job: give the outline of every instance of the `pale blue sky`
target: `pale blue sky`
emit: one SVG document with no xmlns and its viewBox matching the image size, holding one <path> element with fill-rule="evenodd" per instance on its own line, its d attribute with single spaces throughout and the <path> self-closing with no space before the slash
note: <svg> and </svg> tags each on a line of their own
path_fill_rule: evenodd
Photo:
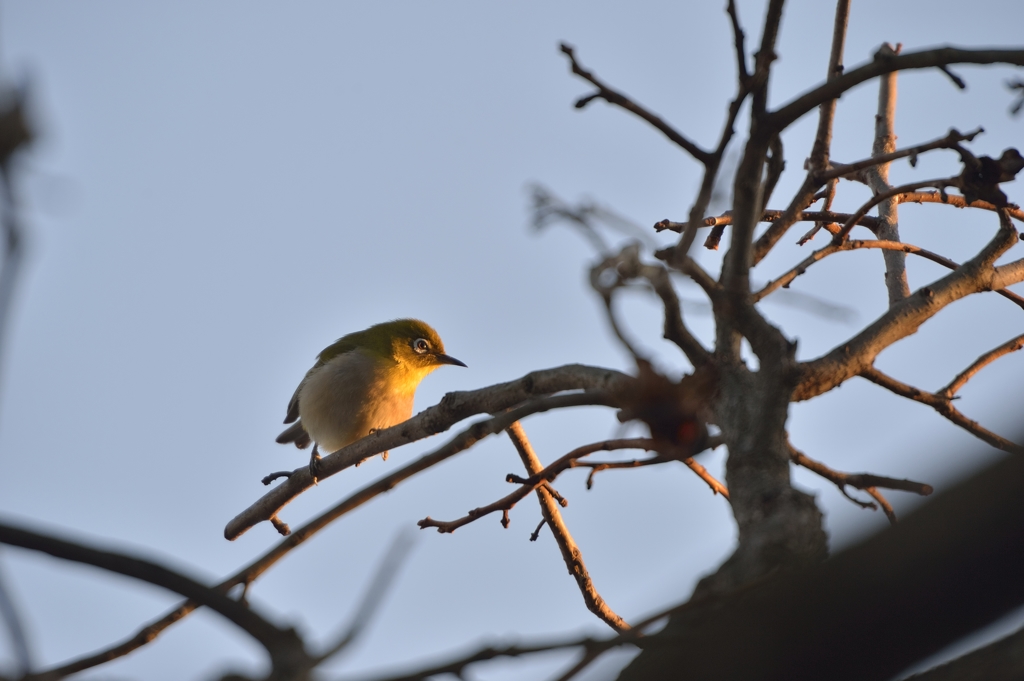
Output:
<svg viewBox="0 0 1024 681">
<path fill-rule="evenodd" d="M 415 315 L 431 322 L 468 369 L 443 369 L 425 380 L 416 400 L 419 411 L 452 390 L 476 388 L 570 361 L 628 368 L 585 281 L 592 253 L 570 229 L 529 230 L 526 185 L 539 181 L 569 200 L 590 196 L 642 225 L 684 217 L 698 181 L 696 164 L 644 123 L 598 101 L 580 113 L 571 104 L 590 89 L 569 74 L 558 41 L 575 44 L 581 63 L 710 147 L 733 91 L 733 55 L 723 3 L 478 3 L 68 2 L 0 1 L 0 72 L 7 80 L 29 79 L 40 135 L 20 177 L 31 248 L 4 349 L 0 409 L 0 514 L 18 522 L 161 558 L 212 582 L 232 572 L 278 540 L 268 524 L 229 544 L 221 535 L 225 522 L 263 493 L 262 475 L 303 464 L 306 454 L 273 443 L 293 388 L 319 350 L 339 336 L 385 319 Z M 447 536 L 425 531 L 373 627 L 336 669 L 372 671 L 496 639 L 605 628 L 587 612 L 550 536 L 527 541 L 540 516 L 532 500 L 516 507 L 508 531 L 489 518 Z M 557 485 L 571 503 L 564 513 L 599 589 L 620 615 L 634 620 L 687 592 L 730 551 L 734 527 L 724 502 L 680 465 L 602 474 L 590 493 L 577 473 Z M 503 476 L 520 468 L 509 442 L 496 437 L 343 519 L 268 573 L 251 591 L 255 604 L 319 642 L 345 620 L 394 533 L 425 516 L 450 519 L 509 492 Z M 857 380 L 791 412 L 794 444 L 839 469 L 921 479 L 939 487 L 989 460 L 967 435 L 928 410 Z M 0 564 L 25 612 L 37 659 L 52 664 L 118 640 L 178 600 L 155 588 L 7 549 Z M 903 75 L 897 129 L 902 145 L 984 125 L 974 149 L 991 155 L 1021 142 L 1024 120 L 1008 117 L 1010 69 L 958 68 L 970 88 L 961 93 L 938 71 Z M 911 49 L 946 43 L 968 46 L 1019 44 L 1024 5 L 1012 0 L 975 3 L 986 16 L 965 16 L 962 4 L 855 1 L 845 62 L 859 64 L 887 39 Z M 881 367 L 924 388 L 937 389 L 979 354 L 1023 330 L 1020 309 L 991 294 L 960 303 L 881 356 Z M 793 288 L 857 310 L 856 325 L 767 302 L 763 311 L 799 341 L 803 358 L 828 350 L 885 309 L 881 257 L 864 252 L 838 255 L 798 279 Z M 224 667 L 261 665 L 260 651 L 210 613 L 198 613 L 144 650 L 82 678 L 200 679 Z M 832 20 L 831 2 L 793 2 L 783 25 L 772 102 L 781 102 L 823 80 Z M 992 234 L 995 217 L 933 206 L 907 206 L 901 212 L 904 239 L 962 261 Z M 984 372 L 964 390 L 963 411 L 1007 435 L 1019 422 L 1024 352 Z M 595 409 L 533 418 L 525 424 L 544 460 L 615 432 L 613 416 Z M 438 436 L 329 479 L 282 512 L 293 526 L 443 439 Z M 853 161 L 870 152 L 876 88 L 868 83 L 840 100 L 834 159 Z M 854 508 L 819 479 L 799 473 L 798 483 L 819 491 L 834 541 L 840 545 L 884 526 L 884 517 Z M 686 368 L 679 353 L 660 339 L 658 307 L 636 295 L 622 300 L 632 330 L 670 371 Z M 788 168 L 776 196 L 779 204 L 798 184 L 814 120 L 806 116 L 785 139 Z M 893 168 L 896 180 L 957 172 L 954 154 Z M 765 281 L 800 258 L 794 236 L 754 273 Z M 545 677 L 550 661 L 477 673 L 482 679 Z M 757 42 L 763 2 L 740 2 L 750 47 Z M 867 196 L 862 188 L 843 184 L 837 207 L 851 209 Z M 913 289 L 940 271 L 911 261 Z M 711 321 L 697 311 L 688 319 L 707 338 Z M 11 660 L 5 639 L 0 639 L 0 669 Z M 893 493 L 898 511 L 917 502 Z"/>
</svg>

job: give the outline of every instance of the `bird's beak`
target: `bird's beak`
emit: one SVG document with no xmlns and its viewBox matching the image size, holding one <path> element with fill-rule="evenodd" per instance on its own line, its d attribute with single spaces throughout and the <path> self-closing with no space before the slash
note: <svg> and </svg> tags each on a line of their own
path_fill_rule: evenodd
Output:
<svg viewBox="0 0 1024 681">
<path fill-rule="evenodd" d="M 454 365 L 463 367 L 467 367 L 467 365 L 461 361 L 453 357 L 442 353 L 438 353 L 434 355 L 436 360 L 440 363 Z"/>
</svg>

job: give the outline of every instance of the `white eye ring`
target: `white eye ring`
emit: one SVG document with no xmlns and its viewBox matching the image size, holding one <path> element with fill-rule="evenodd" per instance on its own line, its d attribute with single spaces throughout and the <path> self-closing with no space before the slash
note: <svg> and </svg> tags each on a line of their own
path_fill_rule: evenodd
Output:
<svg viewBox="0 0 1024 681">
<path fill-rule="evenodd" d="M 412 345 L 415 352 L 419 354 L 425 354 L 429 349 L 429 343 L 425 339 L 419 338 L 414 341 Z"/>
</svg>

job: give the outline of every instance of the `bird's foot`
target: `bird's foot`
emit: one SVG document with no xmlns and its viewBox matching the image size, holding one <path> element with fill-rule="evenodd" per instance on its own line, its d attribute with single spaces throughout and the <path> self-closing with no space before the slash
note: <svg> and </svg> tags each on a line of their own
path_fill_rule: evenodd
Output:
<svg viewBox="0 0 1024 681">
<path fill-rule="evenodd" d="M 374 435 L 384 429 L 382 428 L 370 428 L 368 435 Z M 389 456 L 389 452 L 390 451 L 386 450 L 380 453 L 382 460 L 387 461 Z"/>
<path fill-rule="evenodd" d="M 321 472 L 321 457 L 318 451 L 318 445 L 315 444 L 311 454 L 309 465 L 309 470 L 314 484 L 318 484 L 319 476 Z"/>
</svg>

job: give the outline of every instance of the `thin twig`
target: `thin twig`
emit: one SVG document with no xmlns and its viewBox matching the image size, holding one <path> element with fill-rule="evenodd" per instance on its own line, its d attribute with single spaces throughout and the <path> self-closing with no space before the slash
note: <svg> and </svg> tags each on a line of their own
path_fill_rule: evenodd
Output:
<svg viewBox="0 0 1024 681">
<path fill-rule="evenodd" d="M 934 394 L 950 399 L 979 371 L 990 363 L 1001 357 L 1024 348 L 1024 333 L 985 353 L 958 375 L 945 387 Z"/>
<path fill-rule="evenodd" d="M 844 222 L 850 218 L 852 214 L 827 211 L 801 211 L 792 218 L 794 222 L 805 221 L 826 222 Z M 701 226 L 708 227 L 733 224 L 733 216 L 731 211 L 719 216 L 706 217 L 703 221 Z M 678 232 L 685 228 L 686 223 L 675 222 L 668 220 L 663 220 L 653 225 L 656 231 L 668 230 Z M 784 217 L 786 211 L 774 209 L 764 211 L 759 221 L 773 223 L 778 221 Z M 873 228 L 878 224 L 873 216 L 863 216 L 860 220 L 859 224 Z"/>
<path fill-rule="evenodd" d="M 617 254 L 607 258 L 593 267 L 590 273 L 591 286 L 602 298 L 612 330 L 620 341 L 635 358 L 643 358 L 620 326 L 612 306 L 613 293 L 629 280 L 642 279 L 646 281 L 662 301 L 664 308 L 664 338 L 673 342 L 683 351 L 695 368 L 711 362 L 711 354 L 686 326 L 682 316 L 681 305 L 666 268 L 658 264 L 644 263 L 640 260 L 638 247 L 634 244 L 626 246 Z M 702 273 L 695 263 L 684 268 L 698 283 Z"/>
<path fill-rule="evenodd" d="M 921 325 L 951 303 L 977 293 L 1002 289 L 1024 280 L 1024 259 L 997 266 L 996 261 L 1019 241 L 1018 235 L 1005 211 L 998 212 L 1000 227 L 992 238 L 976 255 L 948 274 L 919 289 L 912 295 L 889 309 L 872 323 L 822 356 L 799 364 L 800 377 L 790 396 L 791 401 L 804 401 L 828 391 L 870 367 L 881 352 L 894 343 L 916 332 Z"/>
<path fill-rule="evenodd" d="M 916 157 L 925 152 L 936 149 L 955 149 L 958 142 L 965 141 L 971 141 L 985 130 L 980 127 L 975 130 L 965 134 L 961 133 L 955 129 L 951 129 L 946 136 L 923 144 L 878 155 L 849 164 L 832 163 L 832 168 L 818 176 L 821 180 L 826 180 L 836 178 L 846 178 L 870 167 L 887 163 L 907 157 L 911 157 L 911 162 L 916 164 Z"/>
<path fill-rule="evenodd" d="M 1024 50 L 1006 50 L 990 49 L 972 50 L 948 47 L 901 53 L 897 56 L 876 55 L 872 61 L 856 68 L 845 70 L 840 77 L 830 80 L 767 114 L 763 122 L 766 127 L 780 131 L 785 129 L 799 118 L 824 102 L 838 97 L 861 83 L 894 71 L 934 68 L 952 64 L 989 64 L 1000 63 L 1024 66 Z"/>
<path fill-rule="evenodd" d="M 997 449 L 1017 454 L 1024 454 L 1024 448 L 986 429 L 976 422 L 966 417 L 952 405 L 951 400 L 943 395 L 926 392 L 902 382 L 886 374 L 872 366 L 860 371 L 859 375 L 876 384 L 887 389 L 896 394 L 929 406 L 949 420 Z"/>
<path fill-rule="evenodd" d="M 292 629 L 280 629 L 249 608 L 229 598 L 215 587 L 208 587 L 180 573 L 156 563 L 117 552 L 94 549 L 77 542 L 68 541 L 0 523 L 0 543 L 46 553 L 58 558 L 95 566 L 105 570 L 157 585 L 209 607 L 230 621 L 257 641 L 267 650 L 276 672 L 281 673 L 288 669 L 311 669 L 311 659 L 304 649 L 302 641 Z"/>
<path fill-rule="evenodd" d="M 790 444 L 789 448 L 791 460 L 796 464 L 813 472 L 835 484 L 842 494 L 850 500 L 863 508 L 877 509 L 874 503 L 859 500 L 853 497 L 846 491 L 846 487 L 852 487 L 863 490 L 877 500 L 880 495 L 875 488 L 880 487 L 910 492 L 925 496 L 930 495 L 933 491 L 932 486 L 911 480 L 890 478 L 867 473 L 853 474 L 836 471 L 822 463 L 808 457 Z M 890 519 L 895 523 L 895 515 L 891 513 L 891 506 L 885 512 Z M 883 499 L 880 503 L 885 511 L 888 504 Z"/>
<path fill-rule="evenodd" d="M 829 162 L 833 127 L 838 96 L 837 92 L 836 96 L 822 100 L 818 105 L 819 111 L 818 125 L 808 164 L 808 171 L 802 184 L 781 216 L 755 242 L 752 249 L 752 265 L 759 263 L 797 220 L 799 215 L 814 202 L 816 193 L 825 181 L 818 179 L 819 174 L 827 169 Z M 830 54 L 826 75 L 826 83 L 834 82 L 844 73 L 843 60 L 850 10 L 850 0 L 839 0 L 836 5 Z M 777 128 L 774 134 L 780 134 L 784 128 Z"/>
<path fill-rule="evenodd" d="M 874 487 L 869 487 L 864 490 L 876 500 L 892 525 L 897 525 L 897 518 L 893 508 L 884 496 Z"/>
<path fill-rule="evenodd" d="M 705 164 L 710 160 L 712 154 L 700 148 L 673 128 L 658 116 L 650 112 L 621 93 L 608 87 L 598 79 L 590 72 L 580 66 L 575 57 L 574 48 L 562 42 L 559 49 L 570 59 L 572 73 L 588 81 L 597 88 L 597 92 L 580 99 L 575 104 L 576 108 L 581 109 L 595 99 L 601 98 L 611 104 L 616 105 L 638 116 L 652 125 L 672 141 L 681 147 L 697 160 Z"/>
<path fill-rule="evenodd" d="M 890 198 L 925 187 L 935 187 L 940 188 L 957 185 L 957 178 L 952 178 L 940 178 L 910 183 L 893 188 L 877 194 L 864 204 L 846 221 L 841 229 L 833 238 L 833 242 L 839 242 L 846 239 L 849 233 L 873 207 Z"/>
<path fill-rule="evenodd" d="M 872 148 L 872 157 L 880 157 L 893 154 L 896 144 L 895 121 L 897 94 L 897 72 L 892 72 L 879 79 L 878 111 L 875 120 L 875 135 Z M 885 268 L 884 279 L 891 307 L 911 294 L 906 269 L 906 253 L 899 250 L 886 249 L 882 251 Z M 899 203 L 898 196 L 893 196 L 879 203 L 878 210 L 879 225 L 874 232 L 879 239 L 899 242 L 898 209 Z M 891 191 L 892 187 L 889 182 L 889 160 L 866 167 L 864 175 L 868 185 L 876 195 Z M 894 55 L 898 54 L 902 46 L 898 45 L 894 48 L 886 43 L 880 49 Z M 834 240 L 841 239 L 837 232 Z"/>
<path fill-rule="evenodd" d="M 542 514 L 551 530 L 569 571 L 575 579 L 588 609 L 615 630 L 620 632 L 630 629 L 630 625 L 612 610 L 597 591 L 585 567 L 580 550 L 567 529 L 556 502 L 547 489 L 541 488 L 536 491 Z M 544 468 L 526 436 L 524 429 L 518 422 L 513 422 L 507 427 L 506 431 L 520 456 L 524 465 L 531 476 L 539 474 Z"/>
<path fill-rule="evenodd" d="M 738 79 L 742 83 L 746 82 L 750 77 L 747 67 L 744 41 L 745 43 L 745 35 L 740 23 L 736 6 L 734 0 L 728 0 L 726 11 L 729 16 L 733 32 L 736 57 Z"/>
<path fill-rule="evenodd" d="M 839 244 L 830 244 L 812 253 L 799 263 L 781 276 L 769 282 L 752 296 L 756 303 L 780 288 L 787 287 L 797 277 L 801 275 L 813 264 L 834 253 L 852 251 L 862 249 L 872 249 L 895 250 L 919 256 L 953 270 L 961 267 L 958 263 L 933 252 L 902 242 L 879 240 L 849 240 Z M 1024 299 L 1010 291 L 1002 289 L 995 291 L 1024 308 Z"/>
<path fill-rule="evenodd" d="M 1003 210 L 1011 217 L 1024 223 L 1024 211 L 1016 206 L 1000 207 L 982 200 L 976 200 L 968 204 L 963 196 L 941 192 L 907 192 L 899 196 L 900 203 L 940 203 L 960 208 L 976 208 L 996 212 Z M 863 218 L 860 224 L 867 225 Z"/>
<path fill-rule="evenodd" d="M 708 484 L 714 494 L 720 494 L 728 500 L 728 490 L 701 465 L 689 457 L 682 459 L 660 455 L 646 459 L 615 462 L 593 462 L 579 461 L 580 458 L 599 451 L 609 451 L 627 449 L 644 449 L 650 451 L 658 447 L 657 441 L 647 438 L 632 438 L 601 441 L 579 447 L 553 462 L 537 473 L 525 478 L 510 473 L 506 478 L 508 482 L 521 485 L 517 490 L 487 505 L 473 509 L 464 516 L 453 521 L 441 521 L 427 517 L 417 522 L 421 529 L 434 528 L 441 533 L 450 533 L 492 513 L 509 511 L 520 501 L 531 493 L 555 480 L 562 473 L 573 468 L 591 468 L 586 484 L 587 489 L 592 489 L 593 477 L 597 472 L 609 469 L 626 469 L 666 463 L 678 459 Z M 547 491 L 558 499 L 556 491 L 546 486 Z"/>
</svg>

